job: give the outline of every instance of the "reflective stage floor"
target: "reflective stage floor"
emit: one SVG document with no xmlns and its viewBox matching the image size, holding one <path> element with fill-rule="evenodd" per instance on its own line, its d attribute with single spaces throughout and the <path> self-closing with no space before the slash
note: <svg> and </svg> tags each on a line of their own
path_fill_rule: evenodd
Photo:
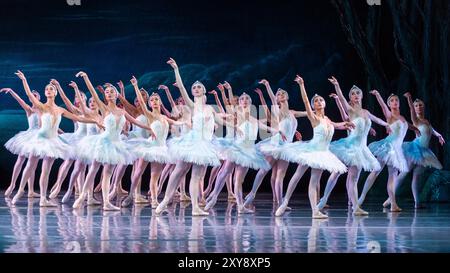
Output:
<svg viewBox="0 0 450 273">
<path fill-rule="evenodd" d="M 225 203 L 224 196 L 218 202 L 215 210 L 206 217 L 192 217 L 190 204 L 175 203 L 163 216 L 155 216 L 149 206 L 137 206 L 123 209 L 119 212 L 103 212 L 100 207 L 86 207 L 81 210 L 73 210 L 71 206 L 61 205 L 56 208 L 40 208 L 38 199 L 24 199 L 15 207 L 11 207 L 8 199 L 0 198 L 0 252 L 162 252 L 288 252 L 369 252 L 373 251 L 388 252 L 450 252 L 450 204 L 428 204 L 426 209 L 414 210 L 411 203 L 399 202 L 404 211 L 397 213 L 384 212 L 380 202 L 367 202 L 364 207 L 371 214 L 367 217 L 354 217 L 348 213 L 346 199 L 331 200 L 330 207 L 327 211 L 329 220 L 312 220 L 307 196 L 302 195 L 294 196 L 290 205 L 293 209 L 283 217 L 274 217 L 271 194 L 258 194 L 256 201 L 256 214 L 237 215 L 235 203 Z"/>
</svg>

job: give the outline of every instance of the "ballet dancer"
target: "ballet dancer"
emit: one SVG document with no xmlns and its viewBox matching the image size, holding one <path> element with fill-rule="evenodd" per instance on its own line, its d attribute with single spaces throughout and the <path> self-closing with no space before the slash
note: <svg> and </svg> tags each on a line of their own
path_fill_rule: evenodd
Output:
<svg viewBox="0 0 450 273">
<path fill-rule="evenodd" d="M 249 168 L 257 170 L 261 169 L 270 170 L 270 165 L 265 159 L 263 154 L 256 148 L 255 141 L 257 138 L 258 128 L 269 131 L 273 134 L 281 133 L 283 140 L 286 137 L 281 132 L 265 125 L 252 116 L 250 112 L 251 108 L 251 97 L 245 93 L 239 97 L 239 107 L 241 109 L 237 111 L 237 124 L 232 126 L 237 128 L 236 140 L 229 145 L 225 146 L 223 153 L 226 160 L 218 175 L 214 190 L 210 196 L 207 204 L 204 210 L 209 210 L 214 206 L 227 178 L 231 175 L 234 168 L 236 175 L 234 181 L 234 186 L 236 197 L 238 213 L 253 213 L 254 211 L 244 207 L 242 195 L 242 184 Z"/>
<path fill-rule="evenodd" d="M 383 111 L 383 113 L 390 127 L 390 132 L 388 136 L 382 140 L 373 142 L 368 146 L 370 150 L 375 156 L 381 165 L 381 169 L 377 171 L 372 171 L 365 181 L 364 187 L 358 201 L 359 206 L 362 206 L 368 192 L 383 168 L 387 165 L 388 167 L 388 177 L 387 190 L 391 203 L 390 212 L 398 212 L 402 209 L 397 205 L 395 197 L 395 185 L 398 178 L 398 173 L 408 171 L 407 163 L 403 153 L 402 146 L 403 141 L 408 129 L 414 130 L 416 134 L 421 135 L 417 128 L 409 124 L 406 120 L 400 113 L 400 105 L 399 96 L 392 94 L 387 98 L 387 105 L 377 90 L 374 90 L 369 93 L 375 96 Z"/>
<path fill-rule="evenodd" d="M 18 178 L 27 157 L 21 150 L 22 146 L 22 143 L 32 137 L 32 135 L 38 132 L 39 126 L 39 119 L 38 108 L 33 103 L 31 107 L 15 92 L 9 88 L 2 88 L 0 92 L 5 92 L 6 94 L 10 94 L 16 100 L 26 113 L 28 124 L 28 130 L 20 132 L 6 142 L 4 146 L 10 152 L 18 156 L 14 166 L 10 184 L 5 193 L 5 197 L 9 197 L 12 193 L 15 187 Z M 34 192 L 35 169 L 31 171 L 32 175 L 28 181 L 28 198 L 35 198 L 39 197 L 39 194 Z M 40 101 L 40 96 L 38 92 L 32 91 L 36 99 Z"/>
<path fill-rule="evenodd" d="M 32 175 L 31 171 L 35 170 L 39 159 L 42 159 L 42 164 L 39 185 L 40 183 L 40 206 L 55 206 L 57 205 L 47 199 L 47 188 L 50 171 L 55 159 L 59 158 L 64 159 L 73 158 L 73 152 L 72 147 L 62 141 L 58 136 L 58 130 L 62 115 L 63 116 L 74 121 L 90 123 L 97 123 L 97 121 L 74 115 L 67 110 L 56 105 L 55 100 L 57 93 L 57 89 L 54 85 L 50 83 L 46 85 L 45 89 L 46 103 L 41 103 L 31 91 L 25 76 L 19 69 L 15 74 L 21 79 L 25 90 L 28 97 L 38 110 L 40 117 L 40 122 L 41 126 L 36 134 L 23 143 L 22 151 L 27 155 L 29 159 L 22 175 L 18 191 L 11 202 L 14 206 L 24 193 L 24 187 L 26 182 Z"/>
<path fill-rule="evenodd" d="M 306 112 L 291 110 L 288 103 L 289 97 L 288 92 L 280 88 L 277 91 L 275 95 L 267 79 L 263 79 L 259 83 L 265 86 L 272 103 L 272 114 L 270 118 L 270 123 L 271 127 L 276 129 L 280 132 L 259 142 L 257 146 L 264 155 L 271 166 L 272 171 L 271 182 L 274 203 L 280 204 L 282 200 L 283 180 L 287 170 L 289 163 L 283 160 L 278 160 L 273 157 L 273 151 L 288 143 L 291 143 L 296 133 L 297 123 L 297 117 L 306 117 Z M 256 195 L 256 193 L 264 178 L 269 171 L 265 169 L 260 169 L 257 173 L 251 191 L 246 196 L 244 205 L 248 207 L 251 205 Z M 282 136 L 286 138 L 284 140 Z"/>
<path fill-rule="evenodd" d="M 338 99 L 338 105 L 345 112 L 340 115 L 348 115 L 348 120 L 355 124 L 355 129 L 350 131 L 347 137 L 331 142 L 330 147 L 330 151 L 334 154 L 348 167 L 347 180 L 347 193 L 353 207 L 353 215 L 368 215 L 368 213 L 360 208 L 358 204 L 358 194 L 357 183 L 362 170 L 369 172 L 380 170 L 381 167 L 374 155 L 372 154 L 367 146 L 367 138 L 371 127 L 372 121 L 382 126 L 389 128 L 389 124 L 377 117 L 373 115 L 367 110 L 362 108 L 362 102 L 363 94 L 361 89 L 356 86 L 352 87 L 349 92 L 349 103 L 345 98 L 337 80 L 335 77 L 331 77 L 329 80 L 334 86 Z M 323 209 L 328 201 L 329 196 L 337 181 L 340 173 L 333 172 L 328 179 L 324 194 L 318 205 L 318 209 Z"/>
<path fill-rule="evenodd" d="M 283 202 L 276 211 L 275 216 L 282 216 L 287 208 L 290 199 L 300 179 L 308 168 L 311 168 L 311 174 L 308 191 L 309 198 L 312 211 L 312 218 L 317 219 L 329 218 L 328 216 L 320 212 L 317 206 L 319 196 L 317 190 L 318 185 L 323 171 L 326 170 L 330 172 L 343 173 L 347 171 L 346 167 L 329 149 L 329 145 L 334 133 L 334 129 L 348 130 L 352 129 L 356 126 L 351 122 L 346 121 L 337 123 L 331 121 L 325 114 L 325 110 L 326 104 L 323 98 L 317 94 L 313 96 L 310 103 L 307 95 L 303 79 L 298 74 L 295 79 L 299 86 L 303 102 L 305 106 L 308 118 L 313 128 L 313 138 L 309 141 L 303 141 L 287 144 L 277 149 L 273 153 L 275 157 L 290 162 L 298 163 L 297 169 L 290 181 Z"/>
<path fill-rule="evenodd" d="M 178 187 L 180 178 L 185 176 L 192 164 L 192 171 L 190 185 L 190 190 L 192 206 L 192 216 L 208 215 L 208 212 L 203 211 L 199 206 L 198 202 L 200 181 L 204 179 L 207 166 L 216 166 L 220 165 L 220 161 L 214 146 L 211 142 L 214 130 L 215 118 L 215 112 L 212 106 L 206 104 L 205 94 L 206 92 L 204 85 L 198 81 L 193 84 L 191 90 L 194 100 L 190 98 L 185 88 L 181 78 L 177 63 L 171 57 L 167 63 L 173 68 L 175 75 L 177 85 L 186 104 L 192 110 L 192 129 L 186 134 L 177 138 L 173 138 L 169 146 L 169 152 L 177 159 L 176 166 L 169 179 L 164 198 L 155 211 L 158 215 L 166 208 Z"/>
<path fill-rule="evenodd" d="M 130 81 L 134 88 L 141 108 L 153 131 L 156 137 L 154 140 L 143 140 L 137 139 L 133 141 L 128 141 L 128 143 L 132 145 L 135 153 L 139 159 L 132 177 L 132 182 L 129 195 L 121 204 L 125 207 L 130 205 L 133 199 L 133 194 L 148 164 L 150 163 L 151 175 L 150 181 L 151 199 L 151 204 L 152 208 L 156 208 L 159 204 L 157 199 L 158 193 L 158 181 L 162 171 L 164 164 L 172 163 L 172 159 L 169 153 L 166 141 L 169 129 L 169 124 L 172 125 L 182 126 L 181 122 L 174 121 L 166 116 L 161 114 L 161 98 L 157 93 L 153 93 L 149 98 L 149 103 L 152 111 L 148 110 L 145 100 L 139 90 L 137 79 L 133 76 Z"/>
<path fill-rule="evenodd" d="M 420 132 L 420 136 L 417 136 L 412 142 L 405 142 L 401 145 L 408 164 L 408 171 L 399 174 L 395 188 L 396 193 L 407 174 L 412 171 L 413 173 L 411 187 L 415 203 L 415 208 L 421 208 L 419 193 L 419 183 L 426 168 L 434 168 L 439 170 L 442 169 L 442 165 L 429 147 L 429 143 L 433 135 L 438 138 L 440 145 L 444 145 L 445 141 L 441 134 L 440 134 L 433 128 L 431 124 L 425 117 L 425 106 L 423 100 L 417 99 L 413 102 L 411 95 L 408 91 L 404 95 L 407 99 L 410 110 L 411 119 L 414 126 L 418 128 Z M 389 197 L 383 204 L 384 207 L 388 207 L 390 203 Z"/>
<path fill-rule="evenodd" d="M 85 72 L 79 71 L 75 77 L 82 77 L 104 118 L 103 122 L 105 130 L 101 134 L 87 136 L 79 142 L 78 153 L 81 159 L 88 163 L 91 163 L 82 191 L 74 203 L 72 208 L 80 208 L 84 201 L 89 190 L 92 186 L 94 182 L 95 176 L 100 166 L 103 165 L 102 176 L 102 188 L 103 210 L 120 210 L 120 208 L 111 204 L 109 200 L 109 192 L 111 176 L 115 166 L 119 164 L 126 164 L 130 165 L 136 160 L 135 155 L 130 152 L 130 147 L 119 137 L 126 120 L 136 125 L 149 131 L 152 136 L 154 135 L 150 127 L 140 122 L 127 113 L 124 109 L 117 107 L 116 102 L 118 94 L 117 89 L 112 85 L 107 85 L 104 91 L 107 104 L 100 100 L 88 76 Z"/>
</svg>

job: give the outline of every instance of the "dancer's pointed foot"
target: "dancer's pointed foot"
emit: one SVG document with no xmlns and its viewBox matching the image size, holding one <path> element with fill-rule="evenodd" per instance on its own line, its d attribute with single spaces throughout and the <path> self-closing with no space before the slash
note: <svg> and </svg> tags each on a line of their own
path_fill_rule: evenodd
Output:
<svg viewBox="0 0 450 273">
<path fill-rule="evenodd" d="M 89 206 L 92 206 L 101 205 L 101 202 L 92 197 L 93 198 L 89 198 L 87 201 L 87 205 Z"/>
<path fill-rule="evenodd" d="M 72 207 L 75 209 L 77 209 L 81 208 L 85 199 L 86 198 L 82 195 L 80 195 L 75 201 Z"/>
<path fill-rule="evenodd" d="M 134 201 L 137 205 L 138 204 L 148 203 L 148 201 L 143 195 L 139 194 L 135 196 Z"/>
<path fill-rule="evenodd" d="M 243 206 L 239 206 L 238 209 L 238 214 L 251 214 L 255 213 L 255 211 L 250 209 L 246 208 L 242 205 Z"/>
<path fill-rule="evenodd" d="M 192 211 L 192 216 L 208 216 L 209 214 L 209 213 L 203 210 L 199 207 L 195 208 L 193 208 Z"/>
<path fill-rule="evenodd" d="M 395 205 L 391 205 L 391 207 L 390 211 L 393 212 L 398 212 L 402 211 L 402 209 L 396 205 L 394 206 Z"/>
<path fill-rule="evenodd" d="M 5 192 L 5 197 L 10 197 L 10 196 L 12 193 L 14 189 L 14 188 L 15 187 L 12 186 L 8 187 L 8 188 Z"/>
<path fill-rule="evenodd" d="M 255 194 L 251 192 L 245 197 L 244 205 L 245 207 L 249 207 L 252 203 L 255 198 Z"/>
<path fill-rule="evenodd" d="M 41 195 L 33 191 L 28 193 L 28 198 L 39 198 L 40 196 Z"/>
<path fill-rule="evenodd" d="M 128 191 L 127 191 L 121 187 L 119 187 L 117 191 L 118 194 L 120 195 L 124 195 L 128 194 Z"/>
<path fill-rule="evenodd" d="M 391 204 L 389 197 L 383 204 L 384 209 L 385 208 L 388 208 Z"/>
<path fill-rule="evenodd" d="M 230 193 L 229 192 L 227 199 L 229 202 L 233 202 L 236 201 L 236 196 L 234 194 Z"/>
<path fill-rule="evenodd" d="M 201 207 L 205 207 L 206 205 L 206 201 L 203 197 L 199 202 L 199 206 Z"/>
<path fill-rule="evenodd" d="M 287 208 L 287 204 L 286 203 L 282 203 L 276 211 L 275 214 L 276 217 L 278 217 L 282 216 L 285 212 Z"/>
<path fill-rule="evenodd" d="M 353 215 L 356 216 L 365 216 L 370 214 L 368 212 L 364 210 L 359 207 L 353 210 Z"/>
<path fill-rule="evenodd" d="M 217 201 L 217 198 L 215 196 L 211 196 L 210 200 L 209 201 L 204 208 L 207 212 L 208 211 L 212 208 L 213 208 Z"/>
<path fill-rule="evenodd" d="M 106 202 L 103 206 L 103 210 L 106 211 L 120 211 L 120 208 L 111 204 L 110 202 Z"/>
<path fill-rule="evenodd" d="M 61 202 L 64 203 L 62 204 L 68 203 L 69 200 L 71 196 L 71 192 L 72 191 L 68 190 L 63 197 Z"/>
<path fill-rule="evenodd" d="M 57 207 L 57 204 L 52 201 L 50 201 L 45 198 L 41 198 L 39 203 L 40 207 Z"/>
<path fill-rule="evenodd" d="M 318 209 L 321 210 L 325 208 L 326 204 L 326 203 L 325 199 L 321 198 L 317 206 Z"/>
<path fill-rule="evenodd" d="M 94 192 L 96 193 L 101 192 L 102 188 L 101 184 L 102 186 L 102 183 L 100 183 L 95 187 Z"/>
<path fill-rule="evenodd" d="M 121 206 L 124 207 L 128 207 L 132 204 L 133 200 L 133 196 L 131 195 L 129 195 L 122 201 Z"/>
<path fill-rule="evenodd" d="M 24 191 L 23 190 L 19 190 L 14 197 L 11 203 L 13 205 L 15 205 L 17 203 L 24 193 Z"/>
<path fill-rule="evenodd" d="M 326 219 L 329 217 L 325 214 L 324 214 L 317 210 L 318 211 L 313 212 L 312 217 L 314 219 Z"/>
<path fill-rule="evenodd" d="M 181 195 L 180 200 L 182 202 L 186 202 L 191 200 L 191 198 L 185 193 Z"/>
<path fill-rule="evenodd" d="M 166 210 L 168 203 L 167 201 L 163 200 L 157 207 L 155 210 L 155 214 L 158 215 L 159 215 L 165 210 Z"/>
<path fill-rule="evenodd" d="M 151 202 L 151 205 L 152 209 L 156 209 L 158 207 L 159 203 L 157 199 L 153 199 Z"/>
</svg>

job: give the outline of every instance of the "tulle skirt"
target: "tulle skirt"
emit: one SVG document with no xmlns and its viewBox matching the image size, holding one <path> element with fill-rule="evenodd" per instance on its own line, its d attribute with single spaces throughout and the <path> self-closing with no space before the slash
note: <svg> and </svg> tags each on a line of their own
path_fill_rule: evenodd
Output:
<svg viewBox="0 0 450 273">
<path fill-rule="evenodd" d="M 126 141 L 128 142 L 126 143 L 132 146 L 132 150 L 137 158 L 141 158 L 148 162 L 155 162 L 165 164 L 170 164 L 174 163 L 173 159 L 170 155 L 167 145 L 162 145 L 153 140 L 145 139 L 135 139 L 137 138 Z"/>
<path fill-rule="evenodd" d="M 375 157 L 366 145 L 357 145 L 348 138 L 344 138 L 339 140 L 331 142 L 329 147 L 330 151 L 334 154 L 347 166 L 354 166 L 368 172 L 377 171 L 381 169 L 381 167 L 379 163 Z"/>
<path fill-rule="evenodd" d="M 332 153 L 326 148 L 324 149 L 319 149 L 320 145 L 316 143 L 309 141 L 297 141 L 299 142 L 290 143 L 286 144 L 279 148 L 273 151 L 274 158 L 287 161 L 292 162 L 306 166 L 316 169 L 326 170 L 330 172 L 345 173 L 347 170 L 346 166 Z"/>
<path fill-rule="evenodd" d="M 411 165 L 413 164 L 425 167 L 429 167 L 437 169 L 442 169 L 442 165 L 437 158 L 433 152 L 427 147 L 424 147 L 413 141 L 411 142 L 406 142 L 402 144 L 402 148 L 407 162 Z"/>
<path fill-rule="evenodd" d="M 395 168 L 401 172 L 404 172 L 408 170 L 408 166 L 405 158 L 403 152 L 401 145 L 395 144 L 390 139 L 386 138 L 379 141 L 373 142 L 368 146 L 370 150 L 375 156 L 379 160 L 387 165 Z"/>
<path fill-rule="evenodd" d="M 43 158 L 48 157 L 56 159 L 75 159 L 75 154 L 73 148 L 67 143 L 57 136 L 55 137 L 50 137 L 46 134 L 37 130 L 35 132 L 31 132 L 23 134 L 19 137 L 9 143 L 7 142 L 5 146 L 18 154 L 23 155 L 28 157 L 35 156 L 39 158 Z"/>
<path fill-rule="evenodd" d="M 171 138 L 168 142 L 169 152 L 172 156 L 175 161 L 180 160 L 188 163 L 192 163 L 197 165 L 216 166 L 220 166 L 220 158 L 218 154 L 217 149 L 213 144 L 211 140 L 204 139 L 196 134 L 194 130 L 192 130 L 182 136 L 176 137 Z"/>
<path fill-rule="evenodd" d="M 7 141 L 4 145 L 7 150 L 12 153 L 16 155 L 26 155 L 22 150 L 23 147 L 25 142 L 32 138 L 33 135 L 38 133 L 38 129 L 28 129 L 30 130 L 22 131 L 18 133 Z"/>
<path fill-rule="evenodd" d="M 111 139 L 108 135 L 102 134 L 96 135 L 90 135 L 85 137 L 78 143 L 77 152 L 77 157 L 85 163 L 89 164 L 95 161 L 103 164 L 122 165 L 130 165 L 137 159 L 132 150 L 132 146 L 127 144 L 124 140 L 120 139 Z"/>
<path fill-rule="evenodd" d="M 271 167 L 269 163 L 265 159 L 264 155 L 257 149 L 255 145 L 247 145 L 239 144 L 226 138 L 223 140 L 219 138 L 218 143 L 222 142 L 218 149 L 221 158 L 228 161 L 232 162 L 238 165 L 256 170 L 262 169 L 269 170 Z"/>
</svg>

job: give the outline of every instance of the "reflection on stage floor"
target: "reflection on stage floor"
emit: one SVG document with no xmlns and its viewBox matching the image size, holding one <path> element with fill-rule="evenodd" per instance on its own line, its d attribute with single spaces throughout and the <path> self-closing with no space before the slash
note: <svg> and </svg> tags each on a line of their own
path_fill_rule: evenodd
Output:
<svg viewBox="0 0 450 273">
<path fill-rule="evenodd" d="M 76 211 L 66 204 L 53 208 L 40 208 L 38 199 L 24 199 L 13 208 L 10 204 L 10 200 L 2 198 L 0 202 L 0 252 L 79 252 L 86 253 L 109 252 L 157 252 L 161 253 L 172 252 L 229 252 L 233 253 L 260 252 L 275 253 L 316 252 L 450 252 L 450 204 L 430 204 L 424 209 L 416 210 L 412 208 L 412 203 L 400 203 L 404 210 L 399 213 L 391 213 L 383 209 L 380 202 L 368 201 L 363 208 L 371 213 L 365 217 L 353 217 L 348 211 L 345 199 L 331 200 L 330 208 L 326 211 L 330 218 L 326 220 L 312 220 L 307 196 L 302 195 L 294 196 L 290 205 L 293 209 L 282 217 L 275 217 L 271 194 L 259 194 L 255 202 L 256 214 L 237 215 L 235 203 L 227 203 L 224 195 L 218 202 L 215 209 L 206 217 L 192 217 L 190 203 L 174 203 L 162 216 L 156 216 L 150 207 L 145 205 L 138 205 L 115 212 L 103 212 L 100 207 L 86 207 Z"/>
</svg>

